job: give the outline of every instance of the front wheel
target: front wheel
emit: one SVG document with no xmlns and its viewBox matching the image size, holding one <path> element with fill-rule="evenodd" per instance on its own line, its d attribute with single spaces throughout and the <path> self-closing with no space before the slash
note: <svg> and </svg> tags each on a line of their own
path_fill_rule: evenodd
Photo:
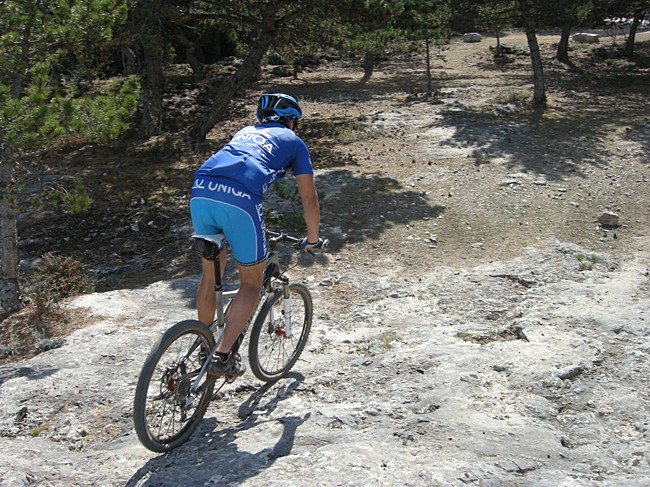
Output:
<svg viewBox="0 0 650 487">
<path fill-rule="evenodd" d="M 299 283 L 291 283 L 289 287 L 290 298 L 286 301 L 282 288 L 275 289 L 264 302 L 252 328 L 249 344 L 249 360 L 252 372 L 260 380 L 269 382 L 278 380 L 287 374 L 298 359 L 306 344 L 312 323 L 313 304 L 311 295 L 307 287 Z"/>
<path fill-rule="evenodd" d="M 216 380 L 205 373 L 197 383 L 197 378 L 206 359 L 206 352 L 214 349 L 214 338 L 208 327 L 196 320 L 186 320 L 178 323 L 164 333 L 154 347 L 145 361 L 136 387 L 133 416 L 136 433 L 142 444 L 150 450 L 157 452 L 167 452 L 187 441 L 200 422 L 209 404 Z"/>
</svg>

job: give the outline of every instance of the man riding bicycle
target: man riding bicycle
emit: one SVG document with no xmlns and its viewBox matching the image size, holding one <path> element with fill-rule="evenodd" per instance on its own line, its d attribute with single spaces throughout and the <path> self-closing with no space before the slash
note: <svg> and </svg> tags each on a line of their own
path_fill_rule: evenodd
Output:
<svg viewBox="0 0 650 487">
<path fill-rule="evenodd" d="M 260 97 L 256 114 L 259 123 L 242 129 L 234 135 L 230 142 L 204 162 L 195 174 L 190 203 L 191 218 L 196 235 L 212 235 L 224 233 L 237 263 L 240 287 L 228 314 L 225 331 L 209 370 L 212 375 L 242 376 L 246 367 L 231 354 L 231 348 L 253 312 L 261 292 L 261 285 L 267 252 L 262 202 L 264 195 L 272 183 L 282 177 L 290 168 L 295 177 L 302 204 L 308 234 L 300 244 L 306 250 L 321 248 L 323 240 L 319 236 L 320 212 L 310 155 L 306 145 L 295 133 L 302 111 L 296 99 L 284 93 L 265 94 Z M 198 319 L 208 326 L 213 322 L 216 308 L 214 267 L 211 261 L 202 258 L 202 276 L 197 293 Z M 223 257 L 220 261 L 222 275 L 227 261 Z"/>
</svg>

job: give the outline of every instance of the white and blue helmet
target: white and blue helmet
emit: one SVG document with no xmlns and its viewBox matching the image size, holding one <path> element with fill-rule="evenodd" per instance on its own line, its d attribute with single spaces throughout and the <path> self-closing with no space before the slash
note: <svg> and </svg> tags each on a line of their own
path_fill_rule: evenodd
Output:
<svg viewBox="0 0 650 487">
<path fill-rule="evenodd" d="M 285 124 L 292 120 L 296 121 L 302 117 L 302 111 L 299 104 L 296 99 L 288 95 L 280 93 L 273 93 L 271 94 L 265 94 L 260 97 L 256 114 L 258 121 L 262 123 L 269 122 L 281 122 Z"/>
</svg>

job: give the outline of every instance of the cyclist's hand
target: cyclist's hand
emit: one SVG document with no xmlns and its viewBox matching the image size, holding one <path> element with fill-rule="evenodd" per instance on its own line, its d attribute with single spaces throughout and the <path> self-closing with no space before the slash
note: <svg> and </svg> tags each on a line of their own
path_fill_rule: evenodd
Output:
<svg viewBox="0 0 650 487">
<path fill-rule="evenodd" d="M 323 238 L 319 238 L 317 242 L 313 243 L 314 242 L 309 242 L 307 236 L 301 239 L 299 244 L 301 249 L 305 252 L 312 252 L 316 250 L 320 250 L 326 242 Z"/>
</svg>

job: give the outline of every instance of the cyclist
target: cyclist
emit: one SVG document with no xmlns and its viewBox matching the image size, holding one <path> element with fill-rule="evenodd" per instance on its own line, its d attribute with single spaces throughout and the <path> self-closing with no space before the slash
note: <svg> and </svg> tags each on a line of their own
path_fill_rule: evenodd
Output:
<svg viewBox="0 0 650 487">
<path fill-rule="evenodd" d="M 228 314 L 225 332 L 211 363 L 209 373 L 213 375 L 242 376 L 246 369 L 239 358 L 231 356 L 231 348 L 253 312 L 259 298 L 267 251 L 262 206 L 264 194 L 272 183 L 283 176 L 289 168 L 295 177 L 307 228 L 307 236 L 302 239 L 301 246 L 306 250 L 321 248 L 323 240 L 319 236 L 320 212 L 309 151 L 304 143 L 295 133 L 302 111 L 296 99 L 286 94 L 274 93 L 260 96 L 256 114 L 258 124 L 245 127 L 235 134 L 228 144 L 205 161 L 195 173 L 190 203 L 192 221 L 196 235 L 212 235 L 222 232 L 226 237 L 237 264 L 240 282 L 240 287 Z M 212 323 L 216 311 L 214 266 L 210 260 L 202 259 L 202 276 L 197 293 L 198 320 L 207 325 Z M 221 259 L 221 274 L 226 262 L 225 257 Z"/>
</svg>

